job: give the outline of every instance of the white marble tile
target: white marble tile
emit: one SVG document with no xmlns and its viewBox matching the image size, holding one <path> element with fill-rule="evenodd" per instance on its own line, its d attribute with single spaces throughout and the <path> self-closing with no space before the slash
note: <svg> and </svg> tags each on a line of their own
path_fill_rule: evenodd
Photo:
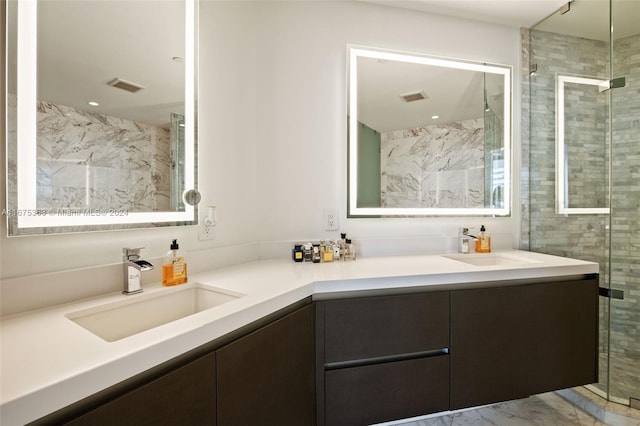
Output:
<svg viewBox="0 0 640 426">
<path fill-rule="evenodd" d="M 421 177 L 419 172 L 415 175 L 410 171 L 405 172 L 407 173 L 401 174 L 393 174 L 389 172 L 386 173 L 386 186 L 385 190 L 389 192 L 408 191 L 418 191 L 421 187 Z"/>
<path fill-rule="evenodd" d="M 68 188 L 72 187 L 77 188 L 86 188 L 88 183 L 89 173 L 88 166 L 86 165 L 69 163 L 65 164 L 63 163 L 57 169 L 52 171 L 51 180 L 52 178 L 52 185 L 57 188 Z"/>
<path fill-rule="evenodd" d="M 94 189 L 94 190 L 107 189 L 109 188 L 109 177 L 110 169 L 106 167 L 103 167 L 91 165 L 92 166 L 88 166 L 88 187 Z"/>
<path fill-rule="evenodd" d="M 470 207 L 484 204 L 484 161 L 483 120 L 468 120 L 463 122 L 432 126 L 428 126 L 385 133 L 381 134 L 381 186 L 383 206 L 392 207 Z M 477 171 L 470 177 L 464 172 L 469 169 L 478 170 L 483 179 L 477 179 Z M 418 191 L 418 198 L 398 195 L 409 191 Z"/>
<path fill-rule="evenodd" d="M 418 191 L 389 191 L 381 193 L 384 197 L 382 203 L 382 207 L 396 207 L 399 205 L 406 207 L 421 207 L 421 201 L 420 203 L 421 196 Z"/>
<path fill-rule="evenodd" d="M 168 210 L 169 204 L 171 159 L 169 131 L 161 128 L 114 117 L 82 111 L 40 100 L 37 105 L 38 133 L 37 148 L 38 162 L 37 169 L 38 195 L 38 206 L 45 208 L 81 207 L 130 208 L 140 210 L 144 208 Z M 9 144 L 9 170 L 15 170 L 15 130 L 9 128 L 8 138 L 14 142 Z M 16 191 L 16 174 L 11 172 L 8 186 L 12 194 Z M 10 117 L 15 114 L 15 97 L 10 97 L 8 101 Z M 9 119 L 9 127 L 15 122 Z"/>
<path fill-rule="evenodd" d="M 111 206 L 111 200 L 110 191 L 106 189 L 98 189 L 91 187 L 88 190 L 88 208 L 95 209 L 99 209 L 108 210 Z"/>
<path fill-rule="evenodd" d="M 87 196 L 86 188 L 66 187 L 53 187 L 51 202 L 53 208 L 88 208 L 87 201 Z"/>
<path fill-rule="evenodd" d="M 53 188 L 50 184 L 49 186 L 38 186 L 36 189 L 36 207 L 39 209 L 47 209 L 52 207 L 53 199 L 52 200 L 53 194 Z"/>
<path fill-rule="evenodd" d="M 424 426 L 439 425 L 462 426 L 487 426 L 491 425 L 502 426 L 568 426 L 572 425 L 581 426 L 601 426 L 606 425 L 578 409 L 555 393 L 551 392 L 523 399 L 505 402 L 489 406 L 457 412 L 436 417 L 431 417 L 419 420 L 393 422 L 393 426 Z"/>
</svg>

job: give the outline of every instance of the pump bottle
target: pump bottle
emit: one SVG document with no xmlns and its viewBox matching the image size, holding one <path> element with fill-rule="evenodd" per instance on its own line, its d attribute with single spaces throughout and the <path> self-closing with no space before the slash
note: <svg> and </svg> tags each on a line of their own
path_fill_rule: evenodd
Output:
<svg viewBox="0 0 640 426">
<path fill-rule="evenodd" d="M 162 271 L 162 286 L 172 286 L 185 283 L 187 282 L 187 266 L 184 253 L 179 250 L 179 246 L 177 240 L 173 239 L 170 247 L 170 251 L 166 255 L 163 262 Z"/>
<path fill-rule="evenodd" d="M 480 232 L 477 237 L 475 244 L 475 248 L 477 253 L 491 253 L 491 238 L 487 232 L 485 227 L 481 224 Z"/>
</svg>

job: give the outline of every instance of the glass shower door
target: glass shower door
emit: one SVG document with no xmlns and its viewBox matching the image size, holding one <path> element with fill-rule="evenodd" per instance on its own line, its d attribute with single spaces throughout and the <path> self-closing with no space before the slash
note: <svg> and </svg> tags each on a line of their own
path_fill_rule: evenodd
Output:
<svg viewBox="0 0 640 426">
<path fill-rule="evenodd" d="M 609 391 L 610 399 L 640 407 L 640 29 L 636 19 L 640 12 L 639 3 L 623 0 L 612 0 L 611 7 L 612 26 L 611 49 L 611 78 L 617 81 L 617 86 L 610 90 L 611 102 L 612 179 L 610 263 L 610 288 L 623 291 L 624 299 L 610 299 Z"/>
<path fill-rule="evenodd" d="M 528 241 L 530 250 L 599 262 L 601 291 L 600 306 L 600 381 L 588 388 L 610 400 L 638 407 L 640 403 L 640 30 L 636 17 L 640 15 L 640 2 L 624 0 L 573 1 L 569 12 L 552 16 L 530 30 L 530 60 L 533 72 L 529 80 L 530 112 Z M 598 80 L 606 82 L 601 88 Z"/>
</svg>

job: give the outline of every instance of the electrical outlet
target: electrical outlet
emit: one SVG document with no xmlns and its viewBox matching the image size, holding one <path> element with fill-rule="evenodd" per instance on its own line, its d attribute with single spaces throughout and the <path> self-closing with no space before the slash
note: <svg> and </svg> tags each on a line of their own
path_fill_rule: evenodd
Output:
<svg viewBox="0 0 640 426">
<path fill-rule="evenodd" d="M 217 215 L 216 206 L 210 205 L 205 209 L 200 209 L 200 218 L 198 226 L 198 240 L 213 240 L 215 237 L 214 233 L 217 222 Z"/>
<path fill-rule="evenodd" d="M 338 220 L 338 213 L 337 209 L 324 209 L 324 225 L 326 231 L 337 231 L 339 227 Z"/>
<path fill-rule="evenodd" d="M 213 240 L 214 238 L 214 227 L 212 226 L 207 226 L 202 223 L 201 222 L 198 226 L 198 239 L 201 240 Z"/>
</svg>

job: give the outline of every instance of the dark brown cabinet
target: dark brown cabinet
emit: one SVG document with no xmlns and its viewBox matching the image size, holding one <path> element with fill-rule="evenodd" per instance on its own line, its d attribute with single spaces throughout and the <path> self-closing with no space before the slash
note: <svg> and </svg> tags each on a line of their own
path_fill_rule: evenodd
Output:
<svg viewBox="0 0 640 426">
<path fill-rule="evenodd" d="M 436 292 L 333 300 L 317 302 L 317 348 L 316 363 L 318 391 L 318 424 L 334 425 L 364 425 L 447 410 L 449 401 L 449 292 Z"/>
<path fill-rule="evenodd" d="M 482 287 L 449 291 L 324 301 L 317 304 L 317 351 L 318 423 L 329 425 L 361 425 L 441 411 L 457 409 L 525 397 L 538 393 L 596 382 L 598 377 L 597 349 L 598 339 L 598 276 L 592 275 L 580 279 L 530 283 L 483 283 Z"/>
<path fill-rule="evenodd" d="M 218 418 L 218 426 L 249 425 L 262 425 L 295 426 L 315 424 L 315 406 L 313 305 L 308 305 L 217 350 Z"/>
<path fill-rule="evenodd" d="M 598 279 L 591 279 L 455 291 L 451 292 L 451 410 L 529 396 L 538 393 L 597 382 L 598 378 L 597 348 L 598 342 Z"/>
<path fill-rule="evenodd" d="M 148 383 L 130 391 L 70 421 L 63 423 L 75 426 L 85 425 L 89 426 L 112 425 L 126 426 L 153 425 L 191 425 L 195 426 L 216 425 L 215 353 L 210 353 L 175 370 L 163 375 Z"/>
</svg>

